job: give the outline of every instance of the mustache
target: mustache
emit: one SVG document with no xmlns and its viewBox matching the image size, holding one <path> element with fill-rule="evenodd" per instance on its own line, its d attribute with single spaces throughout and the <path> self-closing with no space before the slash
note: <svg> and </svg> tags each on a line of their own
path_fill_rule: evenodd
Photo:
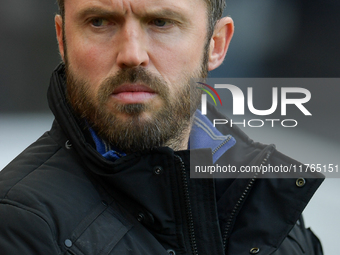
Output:
<svg viewBox="0 0 340 255">
<path fill-rule="evenodd" d="M 121 70 L 113 76 L 109 77 L 104 80 L 100 86 L 99 93 L 100 97 L 106 97 L 112 94 L 112 93 L 116 88 L 125 83 L 140 83 L 147 86 L 158 94 L 162 97 L 165 97 L 168 93 L 169 88 L 167 84 L 164 79 L 153 74 L 147 70 L 142 67 L 134 67 L 136 68 L 123 69 Z"/>
</svg>

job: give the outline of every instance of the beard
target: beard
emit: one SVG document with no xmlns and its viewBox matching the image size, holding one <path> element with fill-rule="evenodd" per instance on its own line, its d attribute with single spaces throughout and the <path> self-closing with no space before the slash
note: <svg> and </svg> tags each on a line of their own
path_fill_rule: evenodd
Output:
<svg viewBox="0 0 340 255">
<path fill-rule="evenodd" d="M 66 57 L 65 64 L 67 88 L 67 99 L 76 114 L 81 118 L 85 119 L 88 124 L 97 134 L 103 141 L 128 154 L 135 152 L 142 151 L 164 146 L 168 146 L 175 150 L 179 150 L 187 133 L 191 127 L 192 118 L 196 110 L 200 103 L 201 90 L 195 88 L 191 88 L 190 81 L 193 78 L 205 78 L 207 75 L 207 56 L 204 56 L 203 61 L 199 69 L 183 78 L 181 84 L 177 84 L 173 87 L 180 89 L 174 93 L 170 93 L 171 84 L 167 84 L 164 79 L 148 72 L 144 67 L 136 67 L 127 69 L 123 69 L 113 76 L 106 79 L 100 84 L 99 89 L 96 95 L 92 92 L 90 83 L 85 79 L 80 78 L 72 71 Z M 114 89 L 125 83 L 140 83 L 145 84 L 157 93 L 162 102 L 162 107 L 158 109 L 153 108 L 152 102 L 129 104 L 120 103 L 113 100 L 109 100 Z M 125 118 L 121 118 L 114 113 L 124 114 Z M 146 112 L 150 113 L 146 118 L 144 114 Z"/>
</svg>

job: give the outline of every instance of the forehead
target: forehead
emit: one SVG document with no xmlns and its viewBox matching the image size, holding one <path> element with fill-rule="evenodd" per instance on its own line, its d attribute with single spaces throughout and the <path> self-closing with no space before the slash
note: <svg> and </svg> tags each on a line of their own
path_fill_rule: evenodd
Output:
<svg viewBox="0 0 340 255">
<path fill-rule="evenodd" d="M 97 8 L 95 7 L 104 8 L 113 11 L 117 12 L 121 12 L 123 14 L 132 13 L 136 15 L 141 14 L 148 11 L 169 10 L 186 13 L 189 15 L 201 15 L 205 13 L 207 8 L 206 1 L 204 0 L 64 0 L 65 6 L 65 13 L 70 12 L 75 12 L 80 11 L 87 8 Z"/>
</svg>

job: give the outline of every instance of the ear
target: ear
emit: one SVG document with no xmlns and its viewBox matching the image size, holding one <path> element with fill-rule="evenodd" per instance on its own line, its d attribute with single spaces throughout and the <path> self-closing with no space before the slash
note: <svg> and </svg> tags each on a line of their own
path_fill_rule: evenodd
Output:
<svg viewBox="0 0 340 255">
<path fill-rule="evenodd" d="M 233 20 L 229 17 L 224 17 L 218 21 L 215 27 L 212 37 L 210 41 L 209 53 L 208 70 L 210 71 L 215 69 L 221 65 L 224 60 L 231 40 L 234 32 L 234 25 Z"/>
<path fill-rule="evenodd" d="M 64 62 L 64 48 L 63 31 L 63 21 L 61 15 L 56 15 L 55 18 L 55 26 L 57 39 L 59 47 L 59 51 L 61 56 Z"/>
</svg>

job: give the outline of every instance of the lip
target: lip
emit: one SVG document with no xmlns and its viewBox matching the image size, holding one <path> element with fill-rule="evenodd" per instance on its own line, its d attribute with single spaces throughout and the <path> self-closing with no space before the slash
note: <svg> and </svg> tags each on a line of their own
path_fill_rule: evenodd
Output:
<svg viewBox="0 0 340 255">
<path fill-rule="evenodd" d="M 125 92 L 143 92 L 154 93 L 156 92 L 149 87 L 145 85 L 141 84 L 123 84 L 114 90 L 112 94 L 117 94 Z"/>
<path fill-rule="evenodd" d="M 111 96 L 117 100 L 118 100 L 123 103 L 127 103 L 131 104 L 138 103 L 144 103 L 149 100 L 155 97 L 157 94 L 154 90 L 147 86 L 142 84 L 123 84 L 117 88 L 113 91 Z"/>
</svg>

